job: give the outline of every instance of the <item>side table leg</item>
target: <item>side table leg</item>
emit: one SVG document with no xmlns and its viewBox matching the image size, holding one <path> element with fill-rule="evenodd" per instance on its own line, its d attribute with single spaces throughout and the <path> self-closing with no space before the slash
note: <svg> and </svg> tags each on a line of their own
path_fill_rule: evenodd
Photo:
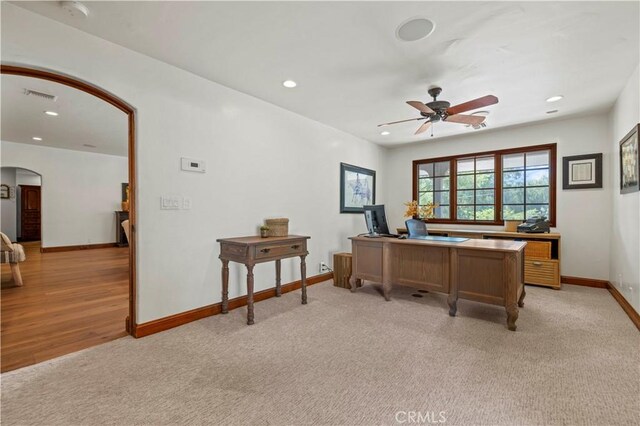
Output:
<svg viewBox="0 0 640 426">
<path fill-rule="evenodd" d="M 229 266 L 228 268 L 229 260 L 222 260 L 223 267 L 222 268 L 222 301 L 221 314 L 228 314 L 228 292 L 229 270 Z"/>
<path fill-rule="evenodd" d="M 247 269 L 247 304 L 248 308 L 247 319 L 247 324 L 250 325 L 254 324 L 254 302 L 253 298 L 254 284 L 254 278 L 253 271 L 254 265 L 246 265 Z"/>
<path fill-rule="evenodd" d="M 276 293 L 276 297 L 280 297 L 281 295 L 281 259 L 280 261 L 279 259 L 275 261 L 276 271 Z"/>
<path fill-rule="evenodd" d="M 307 304 L 307 299 L 306 278 L 306 263 L 305 261 L 306 255 L 302 255 L 304 256 L 300 256 L 301 260 L 300 266 L 301 272 L 301 280 L 302 300 L 301 304 Z"/>
</svg>

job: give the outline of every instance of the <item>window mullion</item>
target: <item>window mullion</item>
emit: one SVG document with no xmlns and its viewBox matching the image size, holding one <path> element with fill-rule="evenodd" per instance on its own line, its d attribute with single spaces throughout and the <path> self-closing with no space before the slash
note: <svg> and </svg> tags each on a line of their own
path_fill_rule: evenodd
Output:
<svg viewBox="0 0 640 426">
<path fill-rule="evenodd" d="M 450 162 L 450 211 L 449 220 L 458 220 L 457 217 L 457 159 L 451 159 Z"/>
</svg>

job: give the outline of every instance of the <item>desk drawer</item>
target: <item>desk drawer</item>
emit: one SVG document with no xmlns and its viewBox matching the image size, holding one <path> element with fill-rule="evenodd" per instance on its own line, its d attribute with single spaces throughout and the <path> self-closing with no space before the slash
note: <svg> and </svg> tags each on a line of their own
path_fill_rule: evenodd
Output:
<svg viewBox="0 0 640 426">
<path fill-rule="evenodd" d="M 559 266 L 559 262 L 556 260 L 530 259 L 525 259 L 525 283 L 532 284 L 536 284 L 556 287 L 560 287 Z"/>
<path fill-rule="evenodd" d="M 246 257 L 247 252 L 249 247 L 241 245 L 223 244 L 221 246 L 221 255 L 226 258 L 242 257 Z"/>
<path fill-rule="evenodd" d="M 271 245 L 258 246 L 253 249 L 255 250 L 254 257 L 256 259 L 260 259 L 276 257 L 289 256 L 301 255 L 306 252 L 306 248 L 304 243 L 300 242 L 292 242 L 287 244 Z"/>
</svg>

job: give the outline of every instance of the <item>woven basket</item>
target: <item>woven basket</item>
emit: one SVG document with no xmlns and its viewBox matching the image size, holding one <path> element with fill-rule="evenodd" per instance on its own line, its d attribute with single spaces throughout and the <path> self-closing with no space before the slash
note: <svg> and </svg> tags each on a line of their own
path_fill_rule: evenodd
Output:
<svg viewBox="0 0 640 426">
<path fill-rule="evenodd" d="M 289 218 L 274 218 L 272 219 L 266 219 L 265 223 L 269 228 L 268 233 L 270 237 L 279 237 L 288 235 L 288 228 Z"/>
<path fill-rule="evenodd" d="M 551 259 L 551 242 L 539 241 L 528 241 L 524 251 L 525 253 L 525 257 L 545 259 Z"/>
<path fill-rule="evenodd" d="M 519 220 L 514 221 L 510 220 L 505 220 L 505 231 L 510 232 L 517 232 L 517 226 L 521 224 L 523 222 Z"/>
</svg>

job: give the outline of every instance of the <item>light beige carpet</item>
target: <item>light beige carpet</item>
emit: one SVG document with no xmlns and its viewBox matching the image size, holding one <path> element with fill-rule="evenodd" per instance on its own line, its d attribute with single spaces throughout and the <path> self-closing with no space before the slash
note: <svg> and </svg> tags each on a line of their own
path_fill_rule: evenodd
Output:
<svg viewBox="0 0 640 426">
<path fill-rule="evenodd" d="M 142 424 L 347 425 L 407 424 L 446 419 L 446 424 L 498 424 L 509 425 L 560 424 L 627 425 L 640 423 L 640 334 L 606 290 L 569 286 L 557 291 L 529 286 L 516 333 L 506 330 L 504 309 L 460 300 L 457 318 L 449 318 L 445 296 L 430 294 L 414 299 L 411 289 L 397 287 L 390 302 L 385 302 L 376 286 L 366 285 L 355 295 L 328 282 L 309 287 L 309 305 L 299 305 L 299 291 L 256 304 L 256 325 L 245 326 L 246 307 L 142 339 L 125 338 L 58 359 L 2 375 L 2 425 Z"/>
</svg>

